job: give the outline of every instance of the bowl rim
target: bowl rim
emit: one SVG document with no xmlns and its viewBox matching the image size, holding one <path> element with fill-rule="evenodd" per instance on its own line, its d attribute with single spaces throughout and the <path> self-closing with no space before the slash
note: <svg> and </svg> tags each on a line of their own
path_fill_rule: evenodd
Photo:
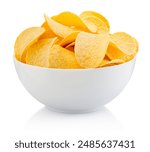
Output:
<svg viewBox="0 0 150 152">
<path fill-rule="evenodd" d="M 24 66 L 27 66 L 32 68 L 43 69 L 53 71 L 94 71 L 99 70 L 112 69 L 117 68 L 130 63 L 135 61 L 137 56 L 136 54 L 131 60 L 130 60 L 126 62 L 119 64 L 111 66 L 102 67 L 96 68 L 88 68 L 74 69 L 70 69 L 56 68 L 50 68 L 37 66 L 24 63 L 16 59 L 15 55 L 13 56 L 14 64 L 15 62 L 20 64 Z"/>
</svg>

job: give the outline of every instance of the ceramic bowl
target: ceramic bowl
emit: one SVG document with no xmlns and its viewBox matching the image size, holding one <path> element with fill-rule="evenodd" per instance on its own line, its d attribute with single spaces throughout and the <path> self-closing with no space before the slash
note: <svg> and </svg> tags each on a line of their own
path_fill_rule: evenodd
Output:
<svg viewBox="0 0 150 152">
<path fill-rule="evenodd" d="M 73 113 L 81 113 L 91 111 L 98 109 L 102 106 L 113 100 L 124 88 L 127 84 L 131 77 L 134 67 L 136 58 L 135 58 L 128 62 L 118 65 L 108 67 L 91 69 L 52 69 L 39 67 L 26 64 L 22 63 L 18 61 L 14 58 L 15 67 L 18 74 L 20 80 L 28 92 L 40 102 L 52 109 L 59 111 Z"/>
</svg>

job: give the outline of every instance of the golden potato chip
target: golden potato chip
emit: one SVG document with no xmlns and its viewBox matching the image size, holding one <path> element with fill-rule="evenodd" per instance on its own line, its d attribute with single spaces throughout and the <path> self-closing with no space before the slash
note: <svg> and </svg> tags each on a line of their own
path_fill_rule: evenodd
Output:
<svg viewBox="0 0 150 152">
<path fill-rule="evenodd" d="M 93 34 L 84 32 L 80 32 L 77 37 L 75 43 L 75 52 L 76 58 L 81 67 L 88 68 L 94 68 L 99 66 L 103 59 L 107 50 L 107 49 L 109 42 L 109 35 L 108 33 L 98 34 Z"/>
<path fill-rule="evenodd" d="M 73 43 L 68 44 L 65 48 L 69 50 L 74 52 L 74 50 L 75 42 L 71 42 Z"/>
<path fill-rule="evenodd" d="M 96 12 L 92 11 L 85 11 L 80 14 L 81 19 L 82 19 L 93 16 L 94 17 L 98 18 L 105 23 L 109 30 L 110 28 L 110 26 L 108 20 L 102 15 Z"/>
<path fill-rule="evenodd" d="M 63 39 L 59 42 L 59 45 L 64 46 L 65 46 L 75 41 L 76 38 L 79 32 L 76 31 L 72 33 Z"/>
<path fill-rule="evenodd" d="M 73 29 L 69 27 L 59 23 L 45 15 L 45 19 L 48 24 L 49 28 L 58 36 L 64 38 L 71 34 L 75 32 L 77 30 L 73 30 Z"/>
<path fill-rule="evenodd" d="M 99 67 L 111 66 L 124 63 L 124 60 L 120 59 L 115 59 L 110 61 L 106 59 L 105 59 L 100 63 Z"/>
<path fill-rule="evenodd" d="M 136 43 L 136 49 L 137 47 L 136 51 L 136 55 L 138 53 L 139 49 L 139 44 L 137 40 L 133 37 L 133 39 L 134 39 Z"/>
<path fill-rule="evenodd" d="M 98 67 L 102 67 L 102 66 L 107 64 L 107 63 L 111 61 L 104 58 Z"/>
<path fill-rule="evenodd" d="M 118 32 L 113 34 L 109 34 L 110 28 L 109 22 L 105 17 L 98 13 L 93 11 L 86 11 L 82 12 L 79 16 L 73 13 L 65 11 L 59 14 L 50 18 L 45 15 L 45 21 L 41 27 L 33 27 L 26 30 L 21 33 L 18 37 L 15 43 L 15 55 L 16 59 L 22 62 L 29 64 L 43 67 L 58 68 L 93 68 L 109 66 L 120 64 L 128 61 L 134 58 L 137 53 L 139 48 L 137 40 L 129 35 L 123 32 Z"/>
<path fill-rule="evenodd" d="M 81 19 L 80 17 L 73 13 L 69 12 L 63 12 L 58 15 L 52 17 L 52 19 L 53 19 L 58 22 L 64 25 L 77 28 L 78 29 L 80 29 L 84 31 L 88 31 L 88 29 L 84 23 Z"/>
<path fill-rule="evenodd" d="M 46 39 L 39 40 L 39 41 L 31 46 L 27 49 L 26 59 L 26 63 L 32 65 L 34 65 L 44 67 L 49 67 L 49 57 L 51 48 L 57 41 L 57 36 L 56 38 Z"/>
<path fill-rule="evenodd" d="M 25 30 L 17 37 L 14 48 L 15 50 L 15 55 L 16 59 L 25 63 L 26 51 L 27 48 L 37 41 L 37 40 L 45 31 L 45 29 L 40 27 L 33 27 L 29 28 Z"/>
<path fill-rule="evenodd" d="M 105 54 L 104 60 L 110 61 L 110 58 Z"/>
<path fill-rule="evenodd" d="M 114 44 L 110 42 L 108 46 L 108 48 L 106 53 L 108 57 L 112 60 L 117 59 L 118 58 L 119 59 L 123 59 L 121 60 L 128 61 L 130 60 L 135 56 L 131 55 L 127 55 L 120 51 L 116 46 L 115 44 L 114 46 Z"/>
<path fill-rule="evenodd" d="M 49 27 L 47 23 L 48 22 L 44 22 L 41 27 L 43 27 L 45 30 L 44 35 L 43 33 L 40 37 L 40 39 L 52 38 L 57 36 L 56 35 Z"/>
<path fill-rule="evenodd" d="M 70 46 L 70 47 L 65 48 L 69 50 L 73 52 L 74 52 L 74 46 Z"/>
<path fill-rule="evenodd" d="M 90 31 L 94 33 L 99 33 L 108 32 L 109 30 L 107 26 L 102 20 L 98 18 L 93 16 L 88 16 L 90 17 L 83 18 L 84 23 L 85 23 Z"/>
<path fill-rule="evenodd" d="M 115 33 L 110 36 L 111 40 L 111 42 L 115 44 L 121 51 L 128 55 L 136 54 L 137 50 L 137 41 L 132 37 L 128 34 L 123 32 L 119 32 Z"/>
<path fill-rule="evenodd" d="M 75 56 L 74 52 L 68 50 L 56 44 L 51 48 L 50 54 L 49 61 L 50 68 L 58 68 L 69 69 L 69 68 L 73 69 L 77 68 L 81 68 L 77 62 Z"/>
<path fill-rule="evenodd" d="M 138 44 L 136 40 L 129 35 L 123 32 L 117 32 L 119 33 L 112 34 L 110 37 L 110 43 L 108 47 L 107 54 L 108 57 L 112 60 L 117 59 L 121 59 L 125 61 L 131 60 L 136 54 L 138 49 Z"/>
<path fill-rule="evenodd" d="M 70 47 L 74 47 L 75 46 L 75 42 L 73 42 L 69 44 L 65 47 L 66 49 Z"/>
</svg>

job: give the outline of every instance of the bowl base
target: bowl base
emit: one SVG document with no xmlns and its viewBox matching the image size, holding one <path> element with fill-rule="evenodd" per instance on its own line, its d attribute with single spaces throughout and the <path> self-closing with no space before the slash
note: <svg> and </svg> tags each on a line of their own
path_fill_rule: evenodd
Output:
<svg viewBox="0 0 150 152">
<path fill-rule="evenodd" d="M 68 114 L 83 114 L 95 112 L 100 110 L 104 108 L 104 106 L 97 108 L 93 109 L 79 110 L 74 110 L 70 109 L 72 110 L 66 109 L 61 109 L 50 106 L 46 106 L 47 109 L 54 112 Z"/>
</svg>

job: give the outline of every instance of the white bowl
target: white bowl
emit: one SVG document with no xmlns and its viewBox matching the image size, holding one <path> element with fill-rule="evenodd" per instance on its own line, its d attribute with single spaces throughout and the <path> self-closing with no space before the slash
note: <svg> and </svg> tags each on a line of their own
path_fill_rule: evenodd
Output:
<svg viewBox="0 0 150 152">
<path fill-rule="evenodd" d="M 15 66 L 20 80 L 29 93 L 39 101 L 45 105 L 49 107 L 59 111 L 75 113 L 91 111 L 97 109 L 111 101 L 113 99 L 121 92 L 128 82 L 132 74 L 134 67 L 136 58 L 135 58 L 130 61 L 119 65 L 101 68 L 91 69 L 53 69 L 43 68 L 22 63 L 14 59 Z"/>
</svg>

